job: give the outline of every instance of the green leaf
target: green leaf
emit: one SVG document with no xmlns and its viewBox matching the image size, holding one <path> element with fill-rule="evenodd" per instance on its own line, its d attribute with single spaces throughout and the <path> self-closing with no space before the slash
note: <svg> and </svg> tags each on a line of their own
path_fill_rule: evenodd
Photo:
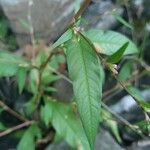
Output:
<svg viewBox="0 0 150 150">
<path fill-rule="evenodd" d="M 124 81 L 128 79 L 130 76 L 132 72 L 132 64 L 134 64 L 130 61 L 126 63 L 122 66 L 118 76 L 120 80 Z"/>
<path fill-rule="evenodd" d="M 8 28 L 6 20 L 2 19 L 0 21 L 0 38 L 5 38 L 7 34 L 8 30 Z"/>
<path fill-rule="evenodd" d="M 4 108 L 0 108 L 0 115 L 4 110 Z"/>
<path fill-rule="evenodd" d="M 34 94 L 38 91 L 37 90 L 38 76 L 39 74 L 37 73 L 39 73 L 37 69 L 32 69 L 31 71 L 30 69 L 29 78 L 29 82 L 30 84 L 28 86 L 28 90 Z"/>
<path fill-rule="evenodd" d="M 0 51 L 0 77 L 5 76 L 11 76 L 16 75 L 16 74 L 20 68 L 28 68 L 29 66 L 29 64 L 24 60 L 22 59 L 24 58 L 19 57 L 8 52 Z"/>
<path fill-rule="evenodd" d="M 140 105 L 143 107 L 146 112 L 150 112 L 150 103 L 145 101 L 140 101 Z"/>
<path fill-rule="evenodd" d="M 20 95 L 21 94 L 24 88 L 25 83 L 26 79 L 27 70 L 24 68 L 20 68 L 17 73 L 18 85 Z"/>
<path fill-rule="evenodd" d="M 32 125 L 26 130 L 17 147 L 17 150 L 35 150 L 35 139 L 40 139 L 41 137 L 41 132 L 37 125 L 35 124 Z"/>
<path fill-rule="evenodd" d="M 108 111 L 103 109 L 102 112 L 102 116 L 104 120 L 104 123 L 105 121 L 108 126 L 109 127 L 110 127 L 112 133 L 120 144 L 122 141 L 120 136 L 117 122 L 116 122 L 112 116 Z"/>
<path fill-rule="evenodd" d="M 145 101 L 145 100 L 141 93 L 137 88 L 131 86 L 130 85 L 127 89 L 130 94 L 137 100 L 140 102 L 141 101 Z"/>
<path fill-rule="evenodd" d="M 64 33 L 63 33 L 61 37 L 50 47 L 50 50 L 52 50 L 60 46 L 72 38 L 72 31 L 73 30 L 69 29 Z"/>
<path fill-rule="evenodd" d="M 123 55 L 129 44 L 129 42 L 125 43 L 121 48 L 118 49 L 120 50 L 118 50 L 112 55 L 107 59 L 107 62 L 114 64 L 119 62 L 121 59 Z"/>
<path fill-rule="evenodd" d="M 34 102 L 35 97 L 33 97 L 26 103 L 25 103 L 24 107 L 24 111 L 27 116 L 30 117 L 35 109 L 36 108 L 35 101 Z"/>
<path fill-rule="evenodd" d="M 102 79 L 100 70 L 101 66 L 99 60 L 99 59 L 93 46 L 82 34 L 78 33 L 76 34 L 75 34 L 71 40 L 67 42 L 65 46 L 67 50 L 66 53 L 67 57 L 67 61 L 69 72 L 70 77 L 73 82 L 73 86 L 75 97 L 75 99 L 77 103 L 78 111 L 79 111 L 82 122 L 84 128 L 89 142 L 92 150 L 94 147 L 94 143 L 100 118 L 99 119 L 100 109 L 100 103 L 102 92 Z"/>
<path fill-rule="evenodd" d="M 119 33 L 113 31 L 107 30 L 108 31 L 96 29 L 92 29 L 88 31 L 85 34 L 85 36 L 91 40 L 98 52 L 103 54 L 110 55 L 114 54 L 124 43 L 129 42 L 128 48 L 126 50 L 124 54 L 125 55 L 129 54 L 138 53 L 139 50 L 138 50 L 136 46 L 130 39 L 123 35 Z"/>
<path fill-rule="evenodd" d="M 53 87 L 46 87 L 44 91 L 49 92 L 57 92 L 57 89 Z"/>
<path fill-rule="evenodd" d="M 65 63 L 65 59 L 63 55 L 53 55 L 49 63 L 48 63 L 50 67 L 52 67 L 56 69 L 57 71 L 59 68 L 60 63 Z"/>
<path fill-rule="evenodd" d="M 51 74 L 51 73 L 46 70 L 46 72 L 45 70 L 43 74 L 42 75 L 42 84 L 45 85 L 49 85 L 51 83 L 60 79 L 60 76 L 58 75 Z"/>
<path fill-rule="evenodd" d="M 131 86 L 130 85 L 127 89 L 130 94 L 131 95 L 139 102 L 140 106 L 148 112 L 150 112 L 150 103 L 146 101 L 144 97 L 143 97 L 141 93 L 137 88 Z"/>
<path fill-rule="evenodd" d="M 45 64 L 45 61 L 47 58 L 48 57 L 46 52 L 42 49 L 41 49 L 37 56 L 35 62 L 37 67 L 38 66 L 39 66 L 43 64 L 44 62 Z"/>
<path fill-rule="evenodd" d="M 0 122 L 0 131 L 7 129 L 6 128 L 2 122 Z"/>
<path fill-rule="evenodd" d="M 143 120 L 145 121 L 141 121 L 135 124 L 135 125 L 139 126 L 139 127 L 142 131 L 146 133 L 150 133 L 150 121 L 148 120 Z"/>
<path fill-rule="evenodd" d="M 115 13 L 111 14 L 114 16 L 116 20 L 123 24 L 125 26 L 131 29 L 133 29 L 133 27 L 123 18 L 119 15 Z"/>
<path fill-rule="evenodd" d="M 80 146 L 84 149 L 82 150 L 90 150 L 84 130 L 80 121 L 77 117 L 73 111 L 73 110 L 71 107 L 71 105 L 64 104 L 52 99 L 48 97 L 45 97 L 44 100 L 45 100 L 45 104 L 41 109 L 41 117 L 44 122 L 45 122 L 46 126 L 49 126 L 50 122 L 52 124 L 56 131 L 56 133 L 57 137 L 62 138 L 64 138 L 67 142 L 67 143 L 73 147 L 77 147 Z"/>
</svg>

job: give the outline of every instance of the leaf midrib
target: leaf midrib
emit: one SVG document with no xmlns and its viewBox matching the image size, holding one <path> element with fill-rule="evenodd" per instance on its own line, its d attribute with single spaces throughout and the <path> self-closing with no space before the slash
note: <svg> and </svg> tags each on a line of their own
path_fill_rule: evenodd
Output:
<svg viewBox="0 0 150 150">
<path fill-rule="evenodd" d="M 82 58 L 83 62 L 82 60 L 83 64 L 83 69 L 86 76 L 85 77 L 86 83 L 87 87 L 86 85 L 88 93 L 88 95 L 87 93 L 88 97 L 90 105 L 91 106 L 92 106 L 91 103 L 91 98 L 89 92 L 90 94 L 89 80 L 88 82 L 87 73 L 87 68 L 85 63 L 85 59 L 83 49 L 80 45 L 81 53 L 81 55 L 83 59 Z M 92 109 L 88 109 L 90 110 L 90 118 L 93 118 L 92 117 Z M 91 144 L 89 140 L 89 138 L 86 131 L 85 132 L 87 136 L 87 138 L 90 144 Z M 89 120 L 91 125 L 91 122 L 92 124 L 91 120 L 92 119 Z M 81 117 L 81 119 L 82 119 L 82 118 Z M 83 124 L 83 126 L 84 126 L 84 125 Z M 84 129 L 85 131 L 85 128 Z M 90 132 L 91 134 L 91 131 Z"/>
</svg>

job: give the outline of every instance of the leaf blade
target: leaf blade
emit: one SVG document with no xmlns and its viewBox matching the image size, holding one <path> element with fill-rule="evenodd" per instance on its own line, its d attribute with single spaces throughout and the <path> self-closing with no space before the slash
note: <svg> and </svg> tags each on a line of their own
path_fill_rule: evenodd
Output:
<svg viewBox="0 0 150 150">
<path fill-rule="evenodd" d="M 121 23 L 128 28 L 131 28 L 129 29 L 133 30 L 133 28 L 131 24 L 129 23 L 123 18 L 119 15 L 115 13 L 112 14 L 117 21 Z"/>
<path fill-rule="evenodd" d="M 100 53 L 107 55 L 111 55 L 115 53 L 124 43 L 129 42 L 129 45 L 127 49 L 124 54 L 125 55 L 130 54 L 134 54 L 139 52 L 138 48 L 136 46 L 130 39 L 123 35 L 117 32 L 115 32 L 110 30 L 104 31 L 106 30 L 92 29 L 83 34 L 87 37 L 87 38 L 91 40 L 91 41 L 94 45 L 95 47 L 98 51 Z"/>
<path fill-rule="evenodd" d="M 108 62 L 113 64 L 118 63 L 121 59 L 123 55 L 129 44 L 129 42 L 127 42 L 122 46 L 112 55 L 107 59 Z"/>
<path fill-rule="evenodd" d="M 95 51 L 89 41 L 81 34 L 77 34 L 79 35 L 74 35 L 74 37 L 70 41 L 66 43 L 66 47 L 67 51 L 66 51 L 68 67 L 70 76 L 72 81 L 73 81 L 73 86 L 74 92 L 76 99 L 78 110 L 79 111 L 82 122 L 84 128 L 89 142 L 92 150 L 94 147 L 94 143 L 97 130 L 99 122 L 100 107 L 100 103 L 102 87 L 102 82 L 100 68 L 100 63 Z"/>
<path fill-rule="evenodd" d="M 42 106 L 41 113 L 41 118 L 45 123 L 47 127 L 51 121 L 51 125 L 52 124 L 56 131 L 56 135 L 60 137 L 65 139 L 69 145 L 70 144 L 72 147 L 76 147 L 80 145 L 81 143 L 82 148 L 85 150 L 89 150 L 89 145 L 81 123 L 79 119 L 75 114 L 72 109 L 71 105 L 67 105 L 52 99 L 48 97 L 45 97 L 44 100 L 45 100 L 45 104 L 43 108 Z"/>
<path fill-rule="evenodd" d="M 39 128 L 36 124 L 34 124 L 30 126 L 25 132 L 18 145 L 17 146 L 17 150 L 28 150 L 26 149 L 31 150 L 35 150 L 35 138 L 41 138 L 41 132 Z"/>
</svg>

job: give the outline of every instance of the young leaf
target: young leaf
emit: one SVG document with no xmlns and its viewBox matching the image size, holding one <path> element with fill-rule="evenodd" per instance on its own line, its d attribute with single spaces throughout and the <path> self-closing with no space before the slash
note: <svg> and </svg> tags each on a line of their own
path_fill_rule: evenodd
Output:
<svg viewBox="0 0 150 150">
<path fill-rule="evenodd" d="M 69 29 L 64 33 L 63 33 L 61 37 L 50 47 L 50 50 L 52 50 L 58 47 L 62 44 L 63 44 L 72 38 L 72 31 L 73 30 Z"/>
<path fill-rule="evenodd" d="M 30 69 L 29 78 L 30 85 L 29 83 L 28 88 L 29 92 L 32 92 L 34 95 L 37 91 L 37 87 L 38 79 L 38 70 L 37 69 L 33 69 L 31 71 Z"/>
<path fill-rule="evenodd" d="M 140 101 L 141 106 L 146 110 L 144 111 L 150 112 L 150 103 L 145 101 Z"/>
<path fill-rule="evenodd" d="M 7 129 L 6 128 L 2 122 L 0 122 L 0 131 Z"/>
<path fill-rule="evenodd" d="M 10 53 L 2 51 L 0 51 L 0 74 L 1 78 L 3 76 L 11 76 L 16 75 L 17 72 L 19 68 L 23 67 L 24 68 L 30 67 L 29 66 L 29 64 L 20 57 L 14 55 Z"/>
<path fill-rule="evenodd" d="M 124 25 L 125 26 L 131 29 L 133 29 L 133 27 L 123 18 L 117 14 L 115 13 L 113 13 L 113 15 L 117 21 L 118 21 Z"/>
<path fill-rule="evenodd" d="M 123 55 L 129 44 L 129 42 L 125 43 L 121 48 L 118 49 L 120 50 L 118 50 L 112 55 L 107 59 L 107 62 L 114 64 L 119 62 L 121 59 Z"/>
<path fill-rule="evenodd" d="M 120 144 L 122 141 L 119 133 L 118 124 L 117 123 L 109 112 L 103 109 L 102 112 L 102 116 L 104 120 L 108 126 L 110 128 L 112 133 Z"/>
<path fill-rule="evenodd" d="M 36 105 L 35 104 L 34 97 L 33 97 L 26 103 L 25 103 L 24 107 L 24 111 L 26 115 L 26 116 L 30 117 L 35 109 Z"/>
<path fill-rule="evenodd" d="M 145 101 L 144 98 L 141 93 L 137 88 L 130 86 L 127 88 L 129 93 L 135 98 L 136 98 L 137 101 L 138 99 L 139 103 L 141 101 Z"/>
<path fill-rule="evenodd" d="M 85 34 L 85 36 L 91 40 L 98 52 L 103 54 L 110 55 L 114 54 L 124 43 L 129 42 L 129 44 L 124 54 L 124 55 L 138 53 L 138 50 L 135 44 L 129 39 L 125 36 L 119 33 L 112 31 L 106 30 L 108 31 L 96 29 L 92 29 L 88 31 Z"/>
<path fill-rule="evenodd" d="M 52 100 L 51 98 L 45 97 L 45 104 L 41 109 L 41 118 L 45 123 L 47 127 L 51 121 L 51 125 L 52 124 L 56 131 L 57 137 L 59 136 L 59 140 L 60 138 L 64 138 L 72 147 L 76 147 L 80 146 L 84 149 L 82 150 L 90 150 L 89 145 L 87 141 L 87 139 L 81 123 L 71 108 L 71 105 L 67 105 L 56 101 L 57 100 Z"/>
<path fill-rule="evenodd" d="M 140 106 L 146 110 L 148 112 L 150 112 L 150 103 L 146 101 L 142 94 L 141 93 L 137 88 L 130 86 L 127 88 L 129 93 L 139 102 Z"/>
<path fill-rule="evenodd" d="M 24 68 L 20 68 L 17 73 L 18 85 L 20 95 L 21 94 L 23 90 L 25 83 L 27 70 Z"/>
<path fill-rule="evenodd" d="M 35 150 L 35 139 L 37 139 L 41 138 L 41 132 L 37 125 L 35 124 L 34 124 L 30 126 L 25 132 L 22 138 L 17 147 L 17 150 Z"/>
<path fill-rule="evenodd" d="M 141 121 L 135 124 L 135 125 L 139 126 L 142 131 L 146 133 L 150 133 L 150 121 L 148 120 L 143 120 L 145 121 Z"/>
<path fill-rule="evenodd" d="M 132 62 L 130 61 L 126 63 L 122 66 L 118 76 L 120 80 L 124 81 L 128 79 L 130 76 L 132 72 Z"/>
<path fill-rule="evenodd" d="M 65 48 L 67 49 L 66 53 L 67 57 L 67 61 L 69 72 L 70 77 L 73 82 L 73 86 L 75 97 L 77 103 L 78 111 L 79 111 L 82 122 L 84 128 L 89 142 L 92 150 L 93 148 L 97 130 L 99 122 L 100 106 L 100 102 L 102 90 L 102 79 L 100 69 L 101 66 L 97 55 L 95 50 L 92 45 L 82 34 L 78 33 L 74 35 L 72 39 L 66 43 Z"/>
</svg>

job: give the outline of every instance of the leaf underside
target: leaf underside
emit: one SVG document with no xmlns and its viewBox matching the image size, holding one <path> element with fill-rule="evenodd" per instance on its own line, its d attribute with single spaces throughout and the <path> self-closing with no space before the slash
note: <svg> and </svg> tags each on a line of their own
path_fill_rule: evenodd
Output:
<svg viewBox="0 0 150 150">
<path fill-rule="evenodd" d="M 78 34 L 74 34 L 73 38 L 69 41 L 67 42 L 65 46 L 67 50 L 66 53 L 69 72 L 70 77 L 73 82 L 73 87 L 78 109 L 81 119 L 87 138 L 92 149 L 94 148 L 94 144 L 95 138 L 97 131 L 98 126 L 100 117 L 100 103 L 102 87 L 102 81 L 100 69 L 101 66 L 97 55 L 92 45 L 81 33 L 76 33 Z"/>
<path fill-rule="evenodd" d="M 139 50 L 138 49 L 136 46 L 130 39 L 123 35 L 117 32 L 115 32 L 110 30 L 104 31 L 106 30 L 92 29 L 88 31 L 85 34 L 86 37 L 89 38 L 96 48 L 97 50 L 98 51 L 103 54 L 107 55 L 111 55 L 115 53 L 118 49 L 124 45 L 124 43 L 129 42 L 129 44 L 124 54 L 124 55 L 138 53 Z"/>
</svg>

